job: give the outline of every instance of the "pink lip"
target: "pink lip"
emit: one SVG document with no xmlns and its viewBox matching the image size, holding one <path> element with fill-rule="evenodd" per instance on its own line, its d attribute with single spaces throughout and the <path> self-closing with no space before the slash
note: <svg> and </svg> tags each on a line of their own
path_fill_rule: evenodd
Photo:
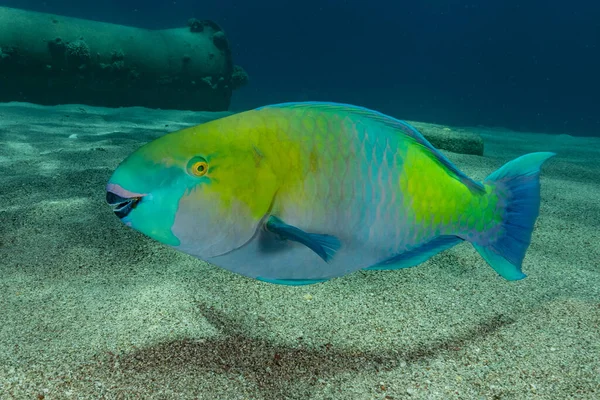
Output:
<svg viewBox="0 0 600 400">
<path fill-rule="evenodd" d="M 123 188 L 120 185 L 116 184 L 110 183 L 106 185 L 106 190 L 124 198 L 131 198 L 147 196 L 144 194 L 133 192 Z"/>
</svg>

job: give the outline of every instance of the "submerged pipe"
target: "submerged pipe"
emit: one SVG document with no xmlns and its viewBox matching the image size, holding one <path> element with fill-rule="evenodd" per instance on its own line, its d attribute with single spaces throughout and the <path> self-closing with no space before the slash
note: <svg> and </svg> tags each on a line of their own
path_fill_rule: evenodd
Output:
<svg viewBox="0 0 600 400">
<path fill-rule="evenodd" d="M 233 65 L 228 40 L 219 26 L 214 22 L 191 19 L 185 28 L 151 30 L 4 7 L 0 7 L 0 101 L 22 101 L 49 105 L 75 103 L 109 107 L 134 106 L 169 109 L 220 111 L 228 109 L 233 90 L 246 83 L 247 76 L 241 67 Z"/>
</svg>

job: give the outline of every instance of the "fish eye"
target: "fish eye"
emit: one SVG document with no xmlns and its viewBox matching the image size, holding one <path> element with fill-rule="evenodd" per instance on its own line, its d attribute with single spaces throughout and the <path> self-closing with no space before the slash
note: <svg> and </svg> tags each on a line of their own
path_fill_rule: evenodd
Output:
<svg viewBox="0 0 600 400">
<path fill-rule="evenodd" d="M 201 177 L 205 175 L 208 171 L 208 164 L 205 159 L 204 159 L 200 157 L 194 157 L 188 164 L 188 172 L 192 175 L 197 177 Z"/>
</svg>

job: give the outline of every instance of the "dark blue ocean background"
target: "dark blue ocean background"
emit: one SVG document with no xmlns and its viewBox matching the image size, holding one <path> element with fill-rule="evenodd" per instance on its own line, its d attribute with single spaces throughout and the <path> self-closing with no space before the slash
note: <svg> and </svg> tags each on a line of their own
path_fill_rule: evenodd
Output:
<svg viewBox="0 0 600 400">
<path fill-rule="evenodd" d="M 212 19 L 223 27 L 233 46 L 234 62 L 243 66 L 250 75 L 250 84 L 234 94 L 232 109 L 239 110 L 276 102 L 307 100 L 322 100 L 352 103 L 369 107 L 405 119 L 460 125 L 502 126 L 514 129 L 583 135 L 600 135 L 600 2 L 593 0 L 556 1 L 476 0 L 381 1 L 338 0 L 268 1 L 228 0 L 211 1 L 183 0 L 170 1 L 130 0 L 85 1 L 81 0 L 1 0 L 1 5 L 150 28 L 184 26 L 189 18 Z"/>
</svg>

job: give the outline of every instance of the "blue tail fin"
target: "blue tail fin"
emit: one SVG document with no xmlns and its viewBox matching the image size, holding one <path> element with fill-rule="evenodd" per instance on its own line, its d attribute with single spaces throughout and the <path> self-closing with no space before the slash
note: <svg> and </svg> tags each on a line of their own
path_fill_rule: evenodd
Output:
<svg viewBox="0 0 600 400">
<path fill-rule="evenodd" d="M 484 184 L 494 185 L 500 204 L 504 204 L 503 220 L 499 237 L 485 246 L 473 244 L 476 249 L 494 270 L 507 280 L 518 280 L 527 277 L 521 270 L 521 265 L 530 242 L 535 222 L 539 214 L 540 200 L 540 183 L 539 179 L 540 169 L 543 163 L 556 154 L 551 152 L 537 152 L 524 155 L 507 163 L 484 180 Z"/>
</svg>

